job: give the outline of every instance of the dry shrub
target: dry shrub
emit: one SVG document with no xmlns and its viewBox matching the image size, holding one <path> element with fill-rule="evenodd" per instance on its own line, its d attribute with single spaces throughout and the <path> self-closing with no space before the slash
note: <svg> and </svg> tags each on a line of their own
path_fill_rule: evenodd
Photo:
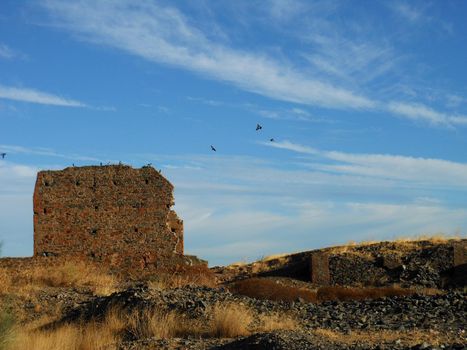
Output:
<svg viewBox="0 0 467 350">
<path fill-rule="evenodd" d="M 320 287 L 317 292 L 317 298 L 319 302 L 322 302 L 336 300 L 356 300 L 373 299 L 394 296 L 406 296 L 415 294 L 418 292 L 413 289 L 405 289 L 398 287 L 383 287 L 379 288 L 375 287 L 366 287 L 368 288 L 334 286 Z"/>
<path fill-rule="evenodd" d="M 300 298 L 307 302 L 317 303 L 317 299 L 316 292 L 308 289 L 290 286 L 285 286 L 277 283 L 271 280 L 258 278 L 249 279 L 238 281 L 228 287 L 232 292 L 253 298 L 277 301 L 296 301 Z"/>
<path fill-rule="evenodd" d="M 224 305 L 218 304 L 214 306 L 212 313 L 212 322 L 209 334 L 214 337 L 227 338 L 231 338 L 250 334 L 248 327 L 253 322 L 253 314 L 251 310 L 243 305 L 239 304 L 230 304 Z"/>
</svg>

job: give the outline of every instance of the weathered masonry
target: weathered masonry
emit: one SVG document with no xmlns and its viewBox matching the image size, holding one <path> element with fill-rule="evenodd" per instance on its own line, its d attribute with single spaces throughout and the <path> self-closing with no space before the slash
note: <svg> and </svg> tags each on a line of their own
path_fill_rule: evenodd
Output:
<svg viewBox="0 0 467 350">
<path fill-rule="evenodd" d="M 133 271 L 164 268 L 179 263 L 183 260 L 183 223 L 171 208 L 174 203 L 173 192 L 173 185 L 149 165 L 138 169 L 123 165 L 100 166 L 71 167 L 58 171 L 42 171 L 38 173 L 34 194 L 34 256 L 45 256 L 74 257 L 81 259 L 89 259 L 97 263 L 101 263 L 116 270 Z"/>
</svg>

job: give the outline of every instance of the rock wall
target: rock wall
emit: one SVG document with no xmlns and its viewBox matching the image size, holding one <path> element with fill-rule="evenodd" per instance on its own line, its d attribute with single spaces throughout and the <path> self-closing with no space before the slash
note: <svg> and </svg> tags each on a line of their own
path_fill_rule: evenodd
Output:
<svg viewBox="0 0 467 350">
<path fill-rule="evenodd" d="M 236 278 L 245 278 L 253 276 L 284 276 L 311 282 L 317 286 L 332 285 L 355 286 L 386 286 L 396 284 L 404 286 L 416 286 L 446 288 L 467 286 L 467 239 L 454 239 L 445 241 L 427 240 L 400 242 L 383 242 L 353 246 L 340 246 L 302 252 L 257 262 L 239 267 L 237 272 L 230 274 Z M 218 267 L 221 272 L 232 267 L 223 268 Z"/>
<path fill-rule="evenodd" d="M 60 171 L 42 171 L 38 173 L 34 194 L 34 256 L 45 256 L 74 257 L 103 264 L 115 270 L 133 271 L 164 268 L 183 261 L 183 222 L 171 208 L 174 203 L 172 184 L 153 168 L 148 166 L 137 169 L 123 165 L 70 167 Z"/>
</svg>

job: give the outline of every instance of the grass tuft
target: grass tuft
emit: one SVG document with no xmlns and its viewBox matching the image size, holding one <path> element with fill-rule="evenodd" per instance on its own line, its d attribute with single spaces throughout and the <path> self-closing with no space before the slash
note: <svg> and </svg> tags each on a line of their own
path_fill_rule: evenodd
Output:
<svg viewBox="0 0 467 350">
<path fill-rule="evenodd" d="M 217 304 L 212 311 L 212 320 L 210 334 L 212 337 L 227 338 L 231 338 L 250 334 L 249 327 L 253 320 L 253 314 L 250 309 L 242 305 L 229 304 L 225 305 Z"/>
</svg>

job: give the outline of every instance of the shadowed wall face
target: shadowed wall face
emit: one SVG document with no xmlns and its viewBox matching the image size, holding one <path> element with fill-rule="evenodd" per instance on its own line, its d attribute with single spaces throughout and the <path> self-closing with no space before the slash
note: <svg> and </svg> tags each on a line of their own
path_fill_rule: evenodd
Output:
<svg viewBox="0 0 467 350">
<path fill-rule="evenodd" d="M 103 263 L 116 269 L 135 270 L 165 267 L 177 263 L 183 255 L 183 223 L 170 208 L 173 204 L 173 186 L 151 166 L 137 169 L 122 165 L 104 166 L 71 167 L 60 171 L 43 171 L 38 173 L 34 194 L 34 256 L 71 256 L 89 259 L 98 263 Z"/>
</svg>

